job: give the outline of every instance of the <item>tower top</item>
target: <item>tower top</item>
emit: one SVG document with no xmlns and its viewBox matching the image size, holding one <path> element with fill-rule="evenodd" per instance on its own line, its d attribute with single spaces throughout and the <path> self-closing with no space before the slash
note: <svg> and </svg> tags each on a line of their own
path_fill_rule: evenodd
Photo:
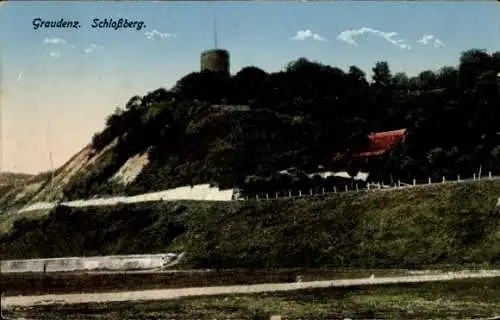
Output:
<svg viewBox="0 0 500 320">
<path fill-rule="evenodd" d="M 217 49 L 217 24 L 216 24 L 217 22 L 215 17 L 213 22 L 214 34 L 214 48 Z"/>
</svg>

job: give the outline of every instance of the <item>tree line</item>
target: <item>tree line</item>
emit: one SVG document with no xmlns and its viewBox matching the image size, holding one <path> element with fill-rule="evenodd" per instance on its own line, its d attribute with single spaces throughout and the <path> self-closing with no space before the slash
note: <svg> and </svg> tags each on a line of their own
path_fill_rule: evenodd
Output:
<svg viewBox="0 0 500 320">
<path fill-rule="evenodd" d="M 99 151 L 116 138 L 118 145 L 92 177 L 67 190 L 68 195 L 78 187 L 84 193 L 93 183 L 101 184 L 131 156 L 148 150 L 150 162 L 134 183 L 119 192 L 134 193 L 191 184 L 210 182 L 223 187 L 245 187 L 260 190 L 278 188 L 302 180 L 301 175 L 322 170 L 348 170 L 353 173 L 360 169 L 372 171 L 375 180 L 413 178 L 469 176 L 475 168 L 482 166 L 483 170 L 500 171 L 500 88 L 498 75 L 500 71 L 500 51 L 492 53 L 478 49 L 471 49 L 460 54 L 457 66 L 444 66 L 438 70 L 425 70 L 414 76 L 392 72 L 387 61 L 378 61 L 372 69 L 370 82 L 366 73 L 354 65 L 345 70 L 303 58 L 288 63 L 282 71 L 269 73 L 255 66 L 245 67 L 233 75 L 207 71 L 190 73 L 182 78 L 169 90 L 161 88 L 140 97 L 132 97 L 126 105 L 109 116 L 104 130 L 94 135 L 92 145 Z M 369 133 L 407 128 L 406 142 L 386 155 L 361 162 L 334 155 L 347 154 L 367 148 Z M 215 109 L 211 105 L 249 105 L 250 111 L 227 111 Z M 297 174 L 287 178 L 276 173 L 287 168 L 295 168 Z"/>
</svg>

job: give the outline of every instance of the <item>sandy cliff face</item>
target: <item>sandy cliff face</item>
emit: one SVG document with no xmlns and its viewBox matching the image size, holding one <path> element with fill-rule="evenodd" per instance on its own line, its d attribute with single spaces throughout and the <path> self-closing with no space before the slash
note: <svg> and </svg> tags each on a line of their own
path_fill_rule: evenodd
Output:
<svg viewBox="0 0 500 320">
<path fill-rule="evenodd" d="M 53 201 L 61 198 L 64 187 L 70 183 L 73 179 L 77 178 L 77 174 L 85 172 L 92 165 L 97 163 L 103 159 L 103 156 L 111 151 L 117 146 L 118 137 L 107 146 L 99 152 L 93 149 L 91 145 L 86 146 L 72 157 L 52 174 L 46 173 L 26 179 L 18 183 L 4 186 L 4 191 L 0 196 L 0 206 L 9 207 L 16 204 L 29 204 L 38 202 Z M 133 182 L 143 169 L 148 163 L 148 152 L 144 152 L 130 157 L 122 167 L 114 173 L 110 181 L 116 182 L 125 185 Z M 93 196 L 89 194 L 89 199 Z"/>
<path fill-rule="evenodd" d="M 54 174 L 46 173 L 36 176 L 21 185 L 12 185 L 10 190 L 2 198 L 2 204 L 7 207 L 14 205 L 17 203 L 28 203 L 48 200 L 51 187 L 54 191 L 53 195 L 57 196 L 57 192 L 60 192 L 69 179 L 79 170 L 83 169 L 88 161 L 92 154 L 92 149 L 90 146 L 86 146 L 63 165 L 59 168 L 55 170 Z"/>
<path fill-rule="evenodd" d="M 141 154 L 138 154 L 130 158 L 113 176 L 109 181 L 117 182 L 126 185 L 132 183 L 142 171 L 149 162 L 148 153 L 147 151 Z"/>
</svg>

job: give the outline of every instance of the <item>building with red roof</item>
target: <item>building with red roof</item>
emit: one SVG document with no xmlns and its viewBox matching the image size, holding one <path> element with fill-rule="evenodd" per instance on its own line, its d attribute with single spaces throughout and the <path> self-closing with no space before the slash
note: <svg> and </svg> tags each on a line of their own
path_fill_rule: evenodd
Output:
<svg viewBox="0 0 500 320">
<path fill-rule="evenodd" d="M 401 129 L 397 130 L 374 133 L 369 135 L 369 146 L 364 150 L 357 152 L 352 153 L 350 157 L 357 158 L 363 158 L 376 156 L 380 156 L 391 150 L 393 150 L 400 142 L 404 141 L 406 134 L 406 129 Z"/>
</svg>

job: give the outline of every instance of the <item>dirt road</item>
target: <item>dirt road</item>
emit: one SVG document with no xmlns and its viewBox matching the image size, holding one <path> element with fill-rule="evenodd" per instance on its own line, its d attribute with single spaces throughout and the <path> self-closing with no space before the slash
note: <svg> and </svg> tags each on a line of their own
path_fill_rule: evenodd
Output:
<svg viewBox="0 0 500 320">
<path fill-rule="evenodd" d="M 218 295 L 227 294 L 241 294 L 280 291 L 287 291 L 310 288 L 319 288 L 381 284 L 402 283 L 412 283 L 438 281 L 445 281 L 457 279 L 476 278 L 490 278 L 500 276 L 500 270 L 480 270 L 482 271 L 451 272 L 434 275 L 412 276 L 383 277 L 379 278 L 346 279 L 338 280 L 288 283 L 270 283 L 266 284 L 191 288 L 152 290 L 103 293 L 67 294 L 55 295 L 23 296 L 4 297 L 2 304 L 4 308 L 11 308 L 17 306 L 31 306 L 53 304 L 71 304 L 101 302 L 116 302 L 146 300 L 164 300 L 190 296 Z"/>
</svg>

